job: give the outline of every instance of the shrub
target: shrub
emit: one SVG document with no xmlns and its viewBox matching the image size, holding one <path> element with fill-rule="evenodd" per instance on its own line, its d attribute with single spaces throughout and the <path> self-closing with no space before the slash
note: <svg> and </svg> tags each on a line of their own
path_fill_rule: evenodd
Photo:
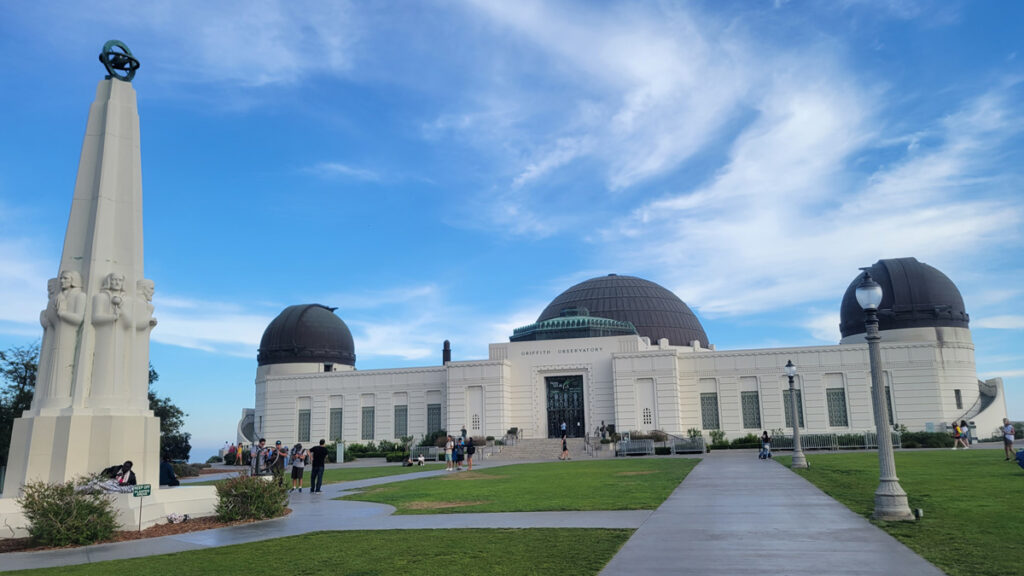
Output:
<svg viewBox="0 0 1024 576">
<path fill-rule="evenodd" d="M 24 486 L 22 496 L 17 500 L 29 522 L 28 531 L 34 543 L 46 546 L 86 545 L 111 538 L 118 526 L 112 502 L 105 494 L 76 492 L 74 482 L 51 484 L 40 482 L 30 482 Z"/>
<path fill-rule="evenodd" d="M 918 448 L 922 447 L 929 448 L 946 448 L 954 446 L 954 440 L 949 434 L 942 432 L 906 432 L 901 435 L 901 444 L 903 448 Z"/>
<path fill-rule="evenodd" d="M 409 453 L 396 451 L 397 452 L 390 452 L 385 455 L 386 462 L 402 462 L 409 458 Z"/>
<path fill-rule="evenodd" d="M 220 521 L 231 521 L 247 519 L 263 519 L 277 517 L 284 513 L 287 500 L 287 488 L 272 479 L 269 481 L 263 478 L 246 475 L 241 475 L 216 484 L 218 500 L 215 510 Z"/>
<path fill-rule="evenodd" d="M 690 439 L 694 439 L 702 437 L 702 433 L 700 429 L 695 428 L 691 428 L 687 430 L 687 435 Z"/>
<path fill-rule="evenodd" d="M 487 436 L 485 440 L 488 442 L 493 441 L 495 440 L 494 436 Z"/>
<path fill-rule="evenodd" d="M 379 444 L 376 451 L 383 453 L 399 452 L 404 450 L 404 445 L 386 440 L 382 440 Z"/>
<path fill-rule="evenodd" d="M 513 427 L 508 429 L 507 434 L 508 436 L 512 437 L 516 437 L 518 434 L 518 427 Z"/>
<path fill-rule="evenodd" d="M 208 464 L 193 464 L 174 462 L 172 464 L 176 477 L 182 478 L 189 477 L 194 477 L 199 475 L 201 470 L 211 466 Z"/>
<path fill-rule="evenodd" d="M 443 446 L 447 436 L 446 431 L 442 429 L 427 435 L 422 439 L 419 445 L 425 447 L 438 446 L 437 441 L 441 440 L 440 446 Z"/>
<path fill-rule="evenodd" d="M 235 465 L 236 459 L 236 453 L 227 453 L 224 458 L 224 463 L 227 465 Z"/>
<path fill-rule="evenodd" d="M 756 448 L 760 448 L 760 438 L 755 434 L 751 434 L 735 439 L 730 443 L 730 447 L 735 449 Z"/>
<path fill-rule="evenodd" d="M 666 446 L 659 446 L 655 448 L 655 455 L 671 455 L 671 448 Z"/>
<path fill-rule="evenodd" d="M 715 429 L 709 432 L 709 437 L 710 435 L 712 445 L 721 444 L 728 444 L 725 431 Z"/>
<path fill-rule="evenodd" d="M 208 464 L 220 463 L 224 461 L 221 457 L 217 456 L 212 456 L 205 462 Z"/>
<path fill-rule="evenodd" d="M 613 440 L 610 438 L 604 438 L 600 440 L 601 445 L 602 444 L 609 444 L 613 443 Z"/>
<path fill-rule="evenodd" d="M 504 446 L 504 441 L 500 439 L 494 441 L 494 445 L 497 446 Z"/>
</svg>

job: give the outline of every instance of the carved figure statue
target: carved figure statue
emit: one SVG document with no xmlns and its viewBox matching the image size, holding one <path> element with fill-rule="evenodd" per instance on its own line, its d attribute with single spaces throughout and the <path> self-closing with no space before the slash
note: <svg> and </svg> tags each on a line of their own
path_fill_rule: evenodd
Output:
<svg viewBox="0 0 1024 576">
<path fill-rule="evenodd" d="M 153 315 L 154 308 L 152 301 L 155 289 L 155 283 L 149 279 L 141 279 L 136 282 L 137 292 L 134 315 L 135 323 L 135 333 L 134 337 L 132 366 L 130 372 L 133 400 L 139 400 L 144 403 L 143 408 L 148 407 L 149 348 L 150 332 L 157 324 L 157 320 Z"/>
<path fill-rule="evenodd" d="M 51 334 L 50 343 L 43 347 L 49 350 L 49 358 L 45 374 L 49 374 L 48 397 L 53 398 L 66 398 L 70 399 L 76 346 L 79 336 L 79 329 L 83 322 L 86 304 L 86 294 L 81 290 L 82 280 L 78 271 L 65 270 L 60 273 L 58 281 L 60 290 L 51 299 L 45 312 L 49 321 Z"/>
<path fill-rule="evenodd" d="M 131 306 L 124 307 L 124 275 L 119 273 L 110 273 L 104 278 L 101 290 L 92 299 L 92 321 L 95 332 L 95 344 L 93 358 L 92 387 L 90 395 L 94 397 L 108 397 L 114 395 L 124 376 L 120 368 L 129 345 L 128 335 L 121 333 L 131 328 L 130 313 Z"/>
<path fill-rule="evenodd" d="M 50 368 L 52 364 L 55 325 L 59 320 L 56 315 L 56 303 L 57 295 L 60 291 L 60 278 L 52 278 L 47 281 L 47 291 L 48 295 L 47 306 L 44 310 L 40 311 L 39 320 L 43 330 L 43 335 L 40 347 L 37 382 L 33 405 L 38 404 L 44 398 L 49 396 L 50 376 Z"/>
</svg>

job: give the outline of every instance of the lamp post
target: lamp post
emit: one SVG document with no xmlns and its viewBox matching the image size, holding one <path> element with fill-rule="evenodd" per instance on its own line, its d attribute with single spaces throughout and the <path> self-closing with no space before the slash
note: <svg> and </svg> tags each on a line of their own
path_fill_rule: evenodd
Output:
<svg viewBox="0 0 1024 576">
<path fill-rule="evenodd" d="M 794 450 L 792 461 L 791 468 L 796 469 L 805 469 L 808 467 L 806 459 L 802 449 L 799 430 L 799 415 L 794 378 L 797 373 L 796 366 L 789 359 L 784 369 L 789 382 L 789 391 L 791 403 L 791 415 L 793 427 L 793 438 Z"/>
<path fill-rule="evenodd" d="M 874 496 L 875 504 L 873 518 L 878 520 L 895 521 L 914 520 L 914 516 L 909 507 L 906 494 L 900 485 L 896 474 L 885 390 L 881 364 L 880 340 L 877 311 L 882 299 L 883 292 L 881 286 L 871 278 L 868 269 L 864 269 L 864 277 L 854 292 L 858 303 L 865 311 L 866 339 L 868 344 L 874 409 L 876 426 L 880 473 L 880 482 Z"/>
</svg>

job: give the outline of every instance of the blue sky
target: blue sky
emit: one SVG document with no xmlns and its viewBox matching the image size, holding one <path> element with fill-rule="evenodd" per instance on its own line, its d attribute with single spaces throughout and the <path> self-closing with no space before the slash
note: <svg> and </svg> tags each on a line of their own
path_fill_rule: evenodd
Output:
<svg viewBox="0 0 1024 576">
<path fill-rule="evenodd" d="M 960 287 L 970 316 L 980 377 L 1004 376 L 1011 418 L 1024 418 L 1024 193 L 1024 6 L 1020 2 L 794 1 L 784 2 L 483 2 L 355 3 L 291 2 L 3 3 L 0 7 L 0 110 L 0 348 L 40 339 L 38 311 L 45 306 L 46 282 L 57 270 L 89 104 L 103 72 L 96 56 L 106 39 L 122 39 L 143 63 L 135 81 L 141 121 L 147 276 L 156 281 L 152 361 L 162 377 L 157 388 L 187 410 L 197 459 L 233 437 L 240 410 L 254 404 L 255 353 L 264 327 L 286 305 L 313 301 L 336 307 L 354 334 L 359 369 L 438 364 L 442 340 L 451 339 L 456 359 L 484 358 L 488 343 L 507 340 L 514 327 L 532 322 L 550 300 L 577 281 L 609 273 L 637 275 L 664 285 L 692 306 L 718 349 L 837 343 L 840 298 L 859 268 L 883 258 L 913 256 L 943 271 Z"/>
</svg>

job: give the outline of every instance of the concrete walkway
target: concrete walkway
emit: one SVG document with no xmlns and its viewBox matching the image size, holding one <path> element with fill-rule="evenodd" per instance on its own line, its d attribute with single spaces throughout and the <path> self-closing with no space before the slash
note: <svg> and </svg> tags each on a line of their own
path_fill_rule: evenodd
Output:
<svg viewBox="0 0 1024 576">
<path fill-rule="evenodd" d="M 289 516 L 269 521 L 165 537 L 52 551 L 0 554 L 0 571 L 60 566 L 194 550 L 264 540 L 322 530 L 371 530 L 472 528 L 624 528 L 637 530 L 601 575 L 666 574 L 734 575 L 738 574 L 939 575 L 943 573 L 880 530 L 778 463 L 758 461 L 754 452 L 721 452 L 708 455 L 656 511 L 615 511 L 413 515 L 394 516 L 392 507 L 374 503 L 337 501 L 333 498 L 365 487 L 450 473 L 439 470 L 326 485 L 320 495 L 292 493 Z M 505 463 L 474 466 L 487 469 Z"/>
<path fill-rule="evenodd" d="M 323 530 L 381 530 L 404 529 L 490 528 L 588 528 L 595 527 L 636 529 L 653 513 L 649 510 L 627 511 L 496 513 L 411 515 L 393 515 L 394 507 L 375 503 L 352 501 L 338 501 L 332 499 L 366 487 L 419 478 L 452 474 L 441 469 L 436 470 L 325 485 L 321 494 L 292 493 L 289 506 L 293 511 L 289 516 L 267 521 L 164 537 L 49 551 L 0 554 L 0 572 L 33 568 L 52 567 L 147 556 L 259 541 Z M 474 469 L 492 468 L 508 463 L 475 465 Z"/>
<path fill-rule="evenodd" d="M 874 525 L 819 490 L 816 486 L 774 461 L 759 461 L 755 451 L 724 451 L 708 455 L 661 506 L 644 523 L 603 570 L 601 576 L 674 574 L 681 575 L 730 576 L 740 574 L 775 575 L 917 575 L 940 576 L 944 573 Z"/>
</svg>

